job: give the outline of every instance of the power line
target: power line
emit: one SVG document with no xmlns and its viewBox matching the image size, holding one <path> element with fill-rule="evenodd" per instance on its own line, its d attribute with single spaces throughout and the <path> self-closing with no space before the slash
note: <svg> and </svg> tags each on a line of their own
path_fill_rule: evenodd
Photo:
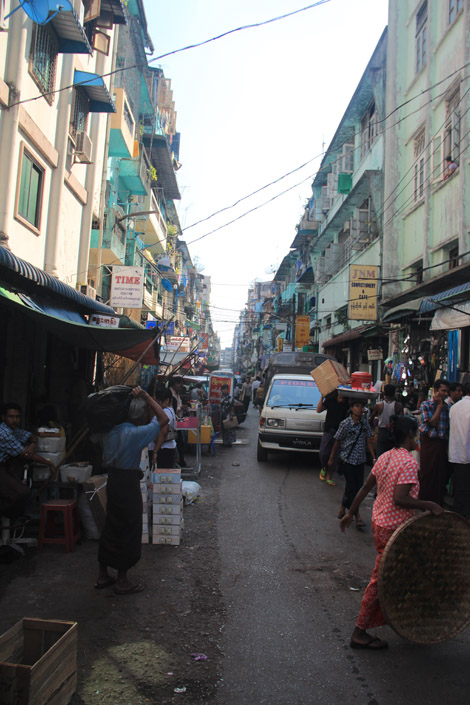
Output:
<svg viewBox="0 0 470 705">
<path fill-rule="evenodd" d="M 244 30 L 253 29 L 286 19 L 290 17 L 330 2 L 332 0 L 317 0 L 317 2 L 282 15 L 256 23 L 249 24 L 238 27 L 197 43 L 167 52 L 151 59 L 144 64 L 136 64 L 126 67 L 121 67 L 99 75 L 100 78 L 105 78 L 128 70 L 143 69 L 148 67 L 148 65 L 167 57 L 193 49 L 203 46 Z M 21 100 L 8 106 L 11 108 L 26 103 L 35 101 L 45 96 L 50 96 L 78 86 L 82 86 L 96 80 L 96 74 L 93 78 L 74 84 L 40 94 L 35 97 Z"/>
</svg>

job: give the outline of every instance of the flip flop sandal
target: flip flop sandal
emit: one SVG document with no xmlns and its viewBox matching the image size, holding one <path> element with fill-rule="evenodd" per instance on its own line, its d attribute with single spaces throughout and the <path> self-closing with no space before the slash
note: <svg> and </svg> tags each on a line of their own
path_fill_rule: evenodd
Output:
<svg viewBox="0 0 470 705">
<path fill-rule="evenodd" d="M 388 642 L 381 640 L 376 636 L 369 641 L 365 643 L 354 641 L 350 640 L 350 647 L 354 649 L 382 650 L 388 648 Z"/>
<path fill-rule="evenodd" d="M 342 511 L 342 512 L 340 511 L 337 516 L 337 517 L 339 520 L 343 519 L 346 514 L 346 511 Z"/>
<path fill-rule="evenodd" d="M 143 591 L 144 590 L 144 586 L 140 584 L 134 584 L 136 585 L 132 585 L 130 588 L 124 589 L 124 590 L 117 587 L 114 588 L 114 593 L 117 595 L 123 595 L 139 593 Z"/>
<path fill-rule="evenodd" d="M 360 521 L 356 521 L 356 528 L 359 529 L 366 527 L 366 523 L 362 520 L 358 520 Z"/>
<path fill-rule="evenodd" d="M 101 583 L 97 582 L 96 584 L 95 582 L 94 588 L 98 590 L 106 588 L 111 586 L 115 584 L 116 582 L 116 578 L 114 577 L 110 577 L 109 579 Z"/>
<path fill-rule="evenodd" d="M 326 483 L 329 486 L 336 486 L 336 483 L 332 480 L 327 480 Z"/>
</svg>

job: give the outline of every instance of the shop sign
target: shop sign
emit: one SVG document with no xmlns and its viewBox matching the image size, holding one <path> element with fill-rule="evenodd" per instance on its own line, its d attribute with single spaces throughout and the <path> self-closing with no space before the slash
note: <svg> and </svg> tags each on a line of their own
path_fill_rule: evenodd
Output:
<svg viewBox="0 0 470 705">
<path fill-rule="evenodd" d="M 200 343 L 198 347 L 199 347 L 199 351 L 207 351 L 209 346 L 209 334 L 207 333 L 201 333 L 199 337 Z"/>
<path fill-rule="evenodd" d="M 283 350 L 283 346 L 284 342 L 283 338 L 279 337 L 278 336 L 277 343 L 277 352 L 282 352 Z"/>
<path fill-rule="evenodd" d="M 297 349 L 309 344 L 310 332 L 310 316 L 301 315 L 296 317 L 295 345 Z"/>
<path fill-rule="evenodd" d="M 144 267 L 120 266 L 112 266 L 110 306 L 115 307 L 142 309 L 144 273 Z"/>
<path fill-rule="evenodd" d="M 89 325 L 92 326 L 106 328 L 119 328 L 119 317 L 111 316 L 100 314 L 92 314 L 89 319 Z"/>
<path fill-rule="evenodd" d="M 221 400 L 222 394 L 221 390 L 223 385 L 228 384 L 229 386 L 229 392 L 231 396 L 233 393 L 233 378 L 226 376 L 211 375 L 209 383 L 209 402 L 212 403 L 220 404 Z"/>
<path fill-rule="evenodd" d="M 282 322 L 280 321 L 276 321 L 276 325 L 275 327 L 277 331 L 286 331 L 287 329 L 287 323 L 286 321 Z"/>
<path fill-rule="evenodd" d="M 378 266 L 374 265 L 350 265 L 349 272 L 349 294 L 348 319 L 355 320 L 360 320 L 377 321 L 377 308 Z"/>
<path fill-rule="evenodd" d="M 166 352 L 190 352 L 190 338 L 181 336 L 166 336 L 166 344 L 164 348 Z"/>
<path fill-rule="evenodd" d="M 382 360 L 383 358 L 383 353 L 381 350 L 375 349 L 373 350 L 369 350 L 367 351 L 368 357 L 368 361 L 373 361 Z"/>
</svg>

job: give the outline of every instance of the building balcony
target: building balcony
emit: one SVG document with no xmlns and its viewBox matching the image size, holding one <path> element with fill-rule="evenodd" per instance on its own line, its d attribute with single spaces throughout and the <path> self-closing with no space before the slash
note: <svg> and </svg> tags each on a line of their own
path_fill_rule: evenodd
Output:
<svg viewBox="0 0 470 705">
<path fill-rule="evenodd" d="M 124 88 L 115 88 L 114 95 L 116 109 L 116 113 L 112 114 L 111 118 L 109 144 L 109 156 L 128 158 L 133 157 L 135 126 L 135 122 Z"/>
<path fill-rule="evenodd" d="M 119 163 L 118 184 L 118 188 L 119 192 L 128 192 L 128 194 L 147 196 L 150 188 L 149 173 L 149 164 L 145 149 L 140 145 L 141 152 L 138 157 L 130 158 L 122 158 Z"/>
<path fill-rule="evenodd" d="M 142 211 L 153 211 L 148 214 L 145 224 L 145 243 L 146 247 L 154 256 L 164 253 L 166 250 L 167 226 L 166 221 L 160 209 L 156 197 L 152 191 L 147 197 L 142 207 Z"/>
</svg>

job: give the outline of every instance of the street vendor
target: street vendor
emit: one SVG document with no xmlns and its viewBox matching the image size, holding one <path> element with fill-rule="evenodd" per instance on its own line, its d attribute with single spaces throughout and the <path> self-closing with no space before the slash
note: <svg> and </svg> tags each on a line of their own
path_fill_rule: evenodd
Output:
<svg viewBox="0 0 470 705">
<path fill-rule="evenodd" d="M 22 407 L 13 402 L 8 402 L 3 406 L 2 415 L 2 421 L 0 425 L 0 514 L 13 520 L 24 513 L 24 507 L 30 495 L 30 489 L 22 482 L 26 463 L 34 462 L 49 466 L 54 477 L 56 473 L 56 468 L 52 462 L 43 458 L 36 453 L 37 437 L 26 430 L 20 428 Z"/>
<path fill-rule="evenodd" d="M 98 560 L 99 564 L 99 572 L 95 588 L 100 589 L 113 585 L 116 594 L 124 595 L 143 591 L 143 586 L 128 579 L 127 572 L 140 560 L 141 554 L 142 526 L 142 497 L 140 489 L 140 463 L 142 450 L 159 435 L 160 429 L 168 425 L 168 417 L 157 402 L 147 392 L 136 386 L 132 391 L 133 398 L 129 407 L 128 420 L 115 426 L 103 436 L 103 464 L 108 473 L 107 488 L 107 505 L 105 526 L 99 544 Z M 117 577 L 111 576 L 108 572 L 108 567 L 117 569 Z"/>
<path fill-rule="evenodd" d="M 388 541 L 398 527 L 414 515 L 415 510 L 429 511 L 436 515 L 444 511 L 437 503 L 417 499 L 419 491 L 418 464 L 411 454 L 416 447 L 418 425 L 412 417 L 392 416 L 390 420 L 394 448 L 382 454 L 373 467 L 365 483 L 356 496 L 350 508 L 341 521 L 340 526 L 342 533 L 350 525 L 363 500 L 377 485 L 377 497 L 373 505 L 372 526 L 377 555 L 375 566 L 368 586 L 365 591 L 356 625 L 351 636 L 350 648 L 377 650 L 387 648 L 388 642 L 368 633 L 367 629 L 387 624 L 380 606 L 378 592 L 378 575 L 380 562 Z"/>
</svg>

